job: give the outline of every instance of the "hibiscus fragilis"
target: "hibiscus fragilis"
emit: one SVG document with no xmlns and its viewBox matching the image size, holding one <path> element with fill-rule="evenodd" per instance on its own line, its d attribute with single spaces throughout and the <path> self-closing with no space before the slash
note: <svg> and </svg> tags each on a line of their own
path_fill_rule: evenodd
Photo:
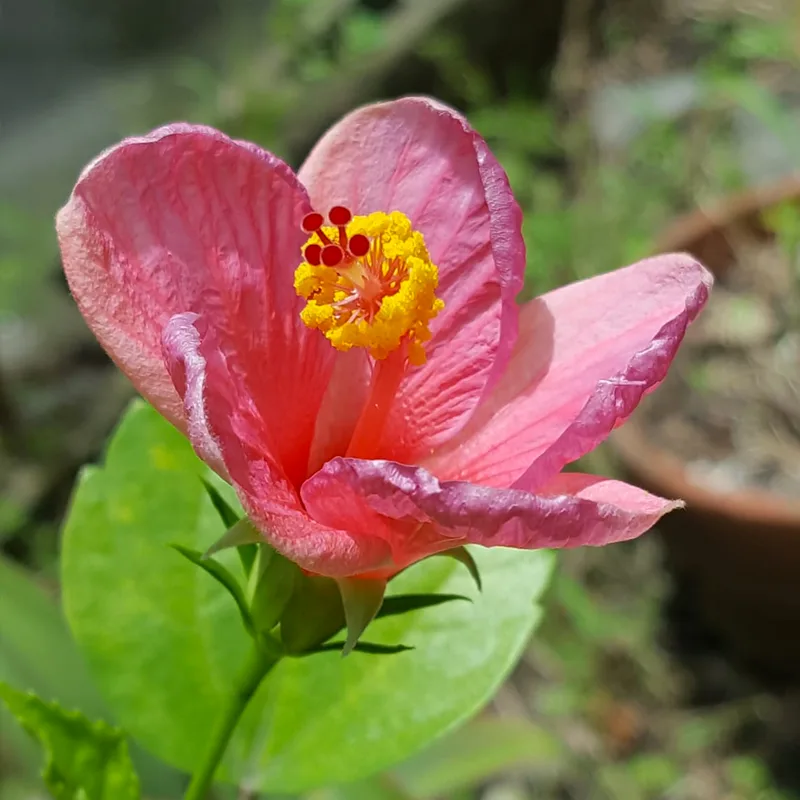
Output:
<svg viewBox="0 0 800 800">
<path fill-rule="evenodd" d="M 233 483 L 249 516 L 273 546 L 308 570 L 334 577 L 396 571 L 425 556 L 462 544 L 526 548 L 604 544 L 638 536 L 677 504 L 611 479 L 561 472 L 565 466 L 599 444 L 663 378 L 687 328 L 708 299 L 709 273 L 688 255 L 665 255 L 551 292 L 521 307 L 516 302 L 526 265 L 520 213 L 503 171 L 485 143 L 459 114 L 427 98 L 406 98 L 355 110 L 325 134 L 297 175 L 272 154 L 208 128 L 177 124 L 115 146 L 86 168 L 57 222 L 65 270 L 76 301 L 101 342 L 146 398 L 191 439 L 198 453 Z"/>
</svg>

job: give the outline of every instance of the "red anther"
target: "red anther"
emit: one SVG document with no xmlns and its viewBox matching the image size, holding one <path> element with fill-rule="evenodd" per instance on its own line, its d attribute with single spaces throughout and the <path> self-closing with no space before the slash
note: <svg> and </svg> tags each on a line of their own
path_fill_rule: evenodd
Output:
<svg viewBox="0 0 800 800">
<path fill-rule="evenodd" d="M 355 257 L 362 257 L 368 253 L 371 245 L 368 237 L 362 234 L 356 234 L 350 238 L 349 245 L 349 252 Z"/>
<path fill-rule="evenodd" d="M 321 249 L 321 259 L 323 264 L 328 267 L 336 267 L 344 260 L 344 253 L 342 248 L 335 244 L 330 244 Z"/>
<path fill-rule="evenodd" d="M 303 231 L 307 233 L 312 233 L 320 229 L 324 223 L 324 219 L 321 213 L 314 212 L 304 215 L 301 225 Z"/>
<path fill-rule="evenodd" d="M 352 220 L 352 214 L 350 210 L 343 206 L 333 206 L 329 212 L 329 219 L 332 224 L 337 227 L 346 225 Z"/>
<path fill-rule="evenodd" d="M 303 252 L 306 262 L 314 266 L 317 266 L 321 264 L 321 258 L 322 248 L 319 244 L 313 243 L 306 246 Z"/>
</svg>

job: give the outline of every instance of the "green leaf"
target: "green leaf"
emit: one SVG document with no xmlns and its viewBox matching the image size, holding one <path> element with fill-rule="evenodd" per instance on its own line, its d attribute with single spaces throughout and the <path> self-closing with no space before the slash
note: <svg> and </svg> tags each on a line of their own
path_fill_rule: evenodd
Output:
<svg viewBox="0 0 800 800">
<path fill-rule="evenodd" d="M 45 751 L 44 781 L 51 794 L 58 800 L 137 800 L 140 796 L 139 781 L 128 754 L 127 743 L 123 732 L 102 722 L 92 722 L 78 711 L 66 711 L 55 703 L 42 701 L 34 694 L 17 691 L 4 683 L 0 683 L 0 697 L 22 726 L 41 743 Z"/>
<path fill-rule="evenodd" d="M 223 586 L 235 603 L 239 611 L 244 628 L 252 635 L 255 629 L 243 588 L 227 568 L 212 558 L 206 557 L 199 551 L 188 548 L 178 544 L 172 544 L 171 547 L 193 564 L 205 572 Z"/>
<path fill-rule="evenodd" d="M 464 595 L 446 594 L 406 594 L 387 596 L 375 618 L 399 615 L 411 611 L 434 607 L 449 602 L 460 600 L 471 602 L 471 598 Z"/>
<path fill-rule="evenodd" d="M 110 445 L 105 465 L 80 483 L 74 496 L 63 542 L 63 583 L 67 617 L 115 714 L 125 728 L 165 760 L 191 772 L 208 746 L 209 732 L 227 700 L 250 643 L 226 592 L 189 563 L 170 559 L 164 545 L 173 541 L 202 552 L 218 535 L 219 518 L 198 477 L 209 474 L 180 434 L 149 408 L 138 402 L 125 417 Z M 478 549 L 473 552 L 485 584 L 478 595 L 468 574 L 453 559 L 429 559 L 405 571 L 390 584 L 394 594 L 459 594 L 471 597 L 474 603 L 454 603 L 374 620 L 367 629 L 370 643 L 415 648 L 386 658 L 342 658 L 336 651 L 282 660 L 264 681 L 234 736 L 219 777 L 264 791 L 298 793 L 317 786 L 353 781 L 396 764 L 475 713 L 491 696 L 518 659 L 542 612 L 535 602 L 546 587 L 553 565 L 552 553 Z"/>
</svg>

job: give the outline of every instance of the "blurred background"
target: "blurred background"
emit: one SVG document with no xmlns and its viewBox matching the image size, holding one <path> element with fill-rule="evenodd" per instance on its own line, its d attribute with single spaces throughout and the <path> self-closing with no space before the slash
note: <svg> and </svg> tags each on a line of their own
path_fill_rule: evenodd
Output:
<svg viewBox="0 0 800 800">
<path fill-rule="evenodd" d="M 58 604 L 59 528 L 78 466 L 96 458 L 132 391 L 91 338 L 69 296 L 60 269 L 52 220 L 85 162 L 122 137 L 177 119 L 207 123 L 271 149 L 296 167 L 327 125 L 359 103 L 409 93 L 432 94 L 464 111 L 504 164 L 524 213 L 528 254 L 526 296 L 625 264 L 662 249 L 687 249 L 704 258 L 720 279 L 704 319 L 695 326 L 664 387 L 582 469 L 620 476 L 690 504 L 657 532 L 631 544 L 565 553 L 548 596 L 546 620 L 520 665 L 481 718 L 390 773 L 355 786 L 319 791 L 313 800 L 467 798 L 494 800 L 786 800 L 800 796 L 800 497 L 800 178 L 791 176 L 800 165 L 800 3 L 786 0 L 2 0 L 0 15 L 0 678 L 94 709 L 101 704 L 64 627 Z M 43 798 L 36 779 L 40 756 L 13 722 L 0 714 L 0 800 Z M 183 778 L 141 756 L 148 797 L 176 797 Z"/>
</svg>

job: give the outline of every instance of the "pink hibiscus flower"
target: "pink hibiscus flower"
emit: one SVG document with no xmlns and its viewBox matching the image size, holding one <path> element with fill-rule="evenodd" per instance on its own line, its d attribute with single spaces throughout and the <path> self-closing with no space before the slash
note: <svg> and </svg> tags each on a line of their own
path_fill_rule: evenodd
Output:
<svg viewBox="0 0 800 800">
<path fill-rule="evenodd" d="M 514 300 L 524 281 L 525 249 L 520 231 L 521 215 L 501 167 L 478 134 L 457 113 L 426 98 L 407 98 L 357 109 L 325 133 L 297 175 L 274 155 L 205 127 L 177 123 L 112 147 L 86 168 L 56 221 L 64 266 L 77 305 L 101 343 L 146 399 L 189 438 L 200 456 L 233 484 L 252 522 L 274 547 L 308 571 L 334 577 L 390 574 L 424 557 L 465 544 L 522 548 L 554 548 L 605 544 L 637 537 L 677 504 L 618 481 L 561 470 L 601 442 L 663 378 L 686 329 L 707 300 L 712 277 L 701 265 L 686 255 L 665 255 L 550 292 L 520 307 Z"/>
</svg>

